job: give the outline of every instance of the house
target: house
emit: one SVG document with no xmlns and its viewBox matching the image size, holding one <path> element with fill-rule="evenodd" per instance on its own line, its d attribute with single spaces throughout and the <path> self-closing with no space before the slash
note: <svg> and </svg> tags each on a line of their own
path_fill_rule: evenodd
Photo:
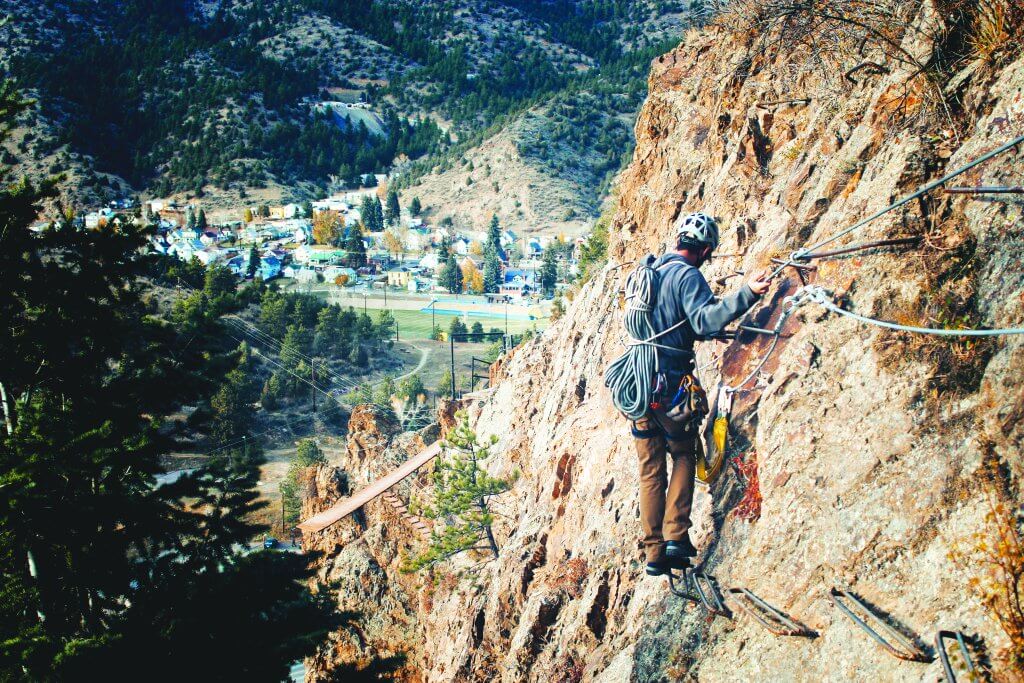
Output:
<svg viewBox="0 0 1024 683">
<path fill-rule="evenodd" d="M 323 274 L 325 281 L 333 283 L 336 282 L 339 277 L 344 276 L 348 277 L 348 283 L 354 283 L 358 277 L 356 270 L 348 267 L 336 266 L 329 266 L 323 270 Z"/>
<path fill-rule="evenodd" d="M 267 256 L 260 259 L 259 274 L 264 281 L 270 280 L 276 277 L 280 274 L 282 266 L 282 261 L 274 256 Z"/>
<path fill-rule="evenodd" d="M 103 208 L 98 211 L 85 214 L 85 227 L 88 229 L 94 229 L 105 223 L 109 222 L 114 217 L 114 212 L 108 208 Z"/>
<path fill-rule="evenodd" d="M 418 262 L 417 267 L 422 271 L 436 272 L 441 266 L 439 256 L 437 252 L 432 252 L 424 255 Z"/>
<path fill-rule="evenodd" d="M 343 249 L 326 245 L 302 245 L 293 252 L 293 257 L 296 263 L 302 265 L 308 265 L 312 267 L 334 265 L 341 264 L 344 260 L 347 252 Z"/>
<path fill-rule="evenodd" d="M 454 253 L 464 256 L 469 253 L 470 240 L 460 236 L 452 242 L 451 248 Z"/>
<path fill-rule="evenodd" d="M 532 236 L 526 243 L 524 251 L 524 255 L 528 257 L 542 255 L 544 248 L 540 240 Z"/>
<path fill-rule="evenodd" d="M 408 287 L 410 281 L 414 279 L 410 270 L 405 267 L 387 271 L 387 282 L 388 286 L 397 287 Z"/>
<path fill-rule="evenodd" d="M 278 220 L 295 218 L 303 215 L 302 205 L 291 203 L 280 206 L 269 207 L 269 218 Z"/>
<path fill-rule="evenodd" d="M 204 245 L 198 240 L 192 240 L 178 239 L 172 243 L 170 250 L 170 254 L 183 261 L 189 261 L 194 257 L 198 258 L 200 253 L 204 252 Z"/>
<path fill-rule="evenodd" d="M 207 246 L 214 243 L 218 241 L 219 234 L 212 231 L 207 231 L 202 233 L 199 237 L 200 242 Z"/>
<path fill-rule="evenodd" d="M 506 269 L 502 283 L 498 293 L 513 298 L 519 298 L 531 294 L 536 289 L 535 282 L 535 277 L 534 272 L 516 269 Z"/>
<path fill-rule="evenodd" d="M 517 240 L 517 235 L 513 231 L 506 229 L 501 232 L 499 236 L 499 241 L 501 246 L 506 249 L 514 244 Z"/>
<path fill-rule="evenodd" d="M 408 292 L 414 293 L 427 290 L 428 286 L 422 282 L 413 277 L 411 277 L 407 285 Z"/>
</svg>

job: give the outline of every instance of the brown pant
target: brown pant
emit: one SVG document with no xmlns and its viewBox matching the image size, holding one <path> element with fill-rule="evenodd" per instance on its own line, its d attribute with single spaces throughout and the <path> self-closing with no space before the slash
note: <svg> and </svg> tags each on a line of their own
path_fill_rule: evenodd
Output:
<svg viewBox="0 0 1024 683">
<path fill-rule="evenodd" d="M 648 562 L 661 560 L 664 556 L 664 542 L 668 540 L 678 541 L 683 539 L 691 526 L 690 516 L 694 491 L 697 450 L 700 446 L 697 428 L 686 431 L 664 415 L 666 411 L 650 409 L 644 417 L 634 423 L 633 429 L 640 466 L 640 513 L 645 551 Z M 670 479 L 667 472 L 666 452 L 672 455 L 673 465 Z"/>
</svg>

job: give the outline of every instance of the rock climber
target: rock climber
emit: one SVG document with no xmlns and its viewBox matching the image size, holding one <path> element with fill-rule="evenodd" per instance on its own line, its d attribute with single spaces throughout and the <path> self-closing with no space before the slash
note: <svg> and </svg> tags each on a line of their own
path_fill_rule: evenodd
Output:
<svg viewBox="0 0 1024 683">
<path fill-rule="evenodd" d="M 717 299 L 699 268 L 710 260 L 719 243 L 719 229 L 715 219 L 701 212 L 683 216 L 677 221 L 673 248 L 652 264 L 658 273 L 658 285 L 651 320 L 655 333 L 670 330 L 658 338 L 658 378 L 653 399 L 645 415 L 634 422 L 632 429 L 640 465 L 640 513 L 648 575 L 656 576 L 688 566 L 696 551 L 689 537 L 690 518 L 695 482 L 696 460 L 701 443 L 699 437 L 700 417 L 679 420 L 679 410 L 672 410 L 686 382 L 695 381 L 694 342 L 719 332 L 750 309 L 770 287 L 770 271 L 763 271 L 747 281 L 736 293 Z M 667 473 L 666 450 L 674 460 L 670 478 Z"/>
</svg>

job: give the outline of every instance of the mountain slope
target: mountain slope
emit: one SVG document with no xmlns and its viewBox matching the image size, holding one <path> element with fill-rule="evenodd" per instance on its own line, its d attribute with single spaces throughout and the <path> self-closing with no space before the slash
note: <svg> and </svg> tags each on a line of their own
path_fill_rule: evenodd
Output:
<svg viewBox="0 0 1024 683">
<path fill-rule="evenodd" d="M 39 140 L 8 158 L 29 175 L 44 176 L 53 167 L 65 167 L 86 181 L 65 183 L 66 194 L 84 201 L 131 188 L 158 195 L 198 196 L 213 207 L 244 203 L 251 192 L 262 198 L 315 196 L 331 189 L 331 176 L 347 182 L 361 174 L 386 171 L 396 156 L 412 158 L 448 154 L 448 138 L 468 140 L 574 85 L 581 75 L 679 31 L 683 16 L 666 4 L 647 1 L 530 3 L 454 0 L 426 4 L 399 0 L 328 2 L 321 0 L 256 3 L 234 0 L 210 2 L 120 0 L 114 3 L 3 0 L 12 23 L 0 29 L 0 63 L 40 102 L 25 126 Z M 312 114 L 312 104 L 337 88 L 359 90 L 388 124 L 388 137 L 360 136 L 358 127 L 344 133 Z M 115 188 L 93 179 L 96 173 L 118 177 Z M 615 113 L 631 116 L 636 107 Z"/>
<path fill-rule="evenodd" d="M 822 70 L 790 35 L 763 34 L 734 19 L 695 33 L 652 66 L 649 96 L 636 122 L 637 150 L 620 183 L 620 205 L 611 231 L 610 262 L 575 297 L 564 318 L 494 368 L 495 394 L 469 409 L 479 435 L 500 437 L 488 467 L 495 475 L 522 474 L 513 493 L 501 499 L 496 530 L 502 557 L 484 568 L 475 582 L 436 586 L 416 616 L 422 636 L 412 652 L 425 679 L 529 681 L 936 680 L 942 667 L 891 658 L 830 603 L 829 589 L 848 586 L 927 647 L 939 628 L 977 634 L 994 670 L 1009 680 L 1019 669 L 1019 620 L 1000 627 L 980 590 L 1006 591 L 984 562 L 978 541 L 999 544 L 991 502 L 1018 509 L 1024 423 L 1020 418 L 1024 340 L 1018 336 L 979 344 L 895 334 L 804 305 L 791 317 L 776 351 L 733 406 L 729 455 L 740 461 L 696 497 L 693 534 L 702 565 L 725 587 L 743 587 L 817 631 L 818 639 L 776 637 L 737 611 L 734 620 L 715 619 L 669 594 L 663 579 L 643 578 L 638 542 L 636 457 L 626 421 L 616 412 L 603 385 L 602 371 L 623 348 L 618 298 L 631 262 L 664 244 L 677 214 L 702 209 L 723 219 L 723 252 L 743 257 L 715 259 L 707 269 L 709 279 L 759 267 L 773 257 L 834 235 L 917 188 L 1024 133 L 1024 58 L 1010 49 L 983 61 L 970 54 L 946 63 L 942 52 L 969 43 L 962 24 L 946 24 L 925 4 L 900 17 L 898 43 L 916 60 L 953 65 L 941 76 L 949 108 L 935 107 L 927 86 L 870 40 L 860 47 L 887 71 L 843 77 L 863 59 L 856 45 Z M 870 251 L 819 261 L 813 278 L 849 310 L 927 327 L 1019 327 L 1024 319 L 1024 268 L 1016 255 L 1024 238 L 1022 208 L 1014 199 L 935 194 L 867 225 L 847 241 L 919 235 L 920 247 Z M 698 360 L 706 386 L 737 382 L 757 366 L 771 340 L 746 334 L 733 343 L 700 345 Z M 366 521 L 372 533 L 393 532 L 385 553 L 371 536 L 360 548 L 376 558 L 385 581 L 397 572 L 396 550 L 416 542 L 372 507 Z M 1004 183 L 1024 175 L 1024 156 L 1012 149 L 959 180 L 965 185 Z M 801 283 L 791 268 L 752 315 L 753 324 L 770 328 Z M 333 533 L 361 535 L 346 521 Z M 765 104 L 809 96 L 810 103 Z"/>
</svg>

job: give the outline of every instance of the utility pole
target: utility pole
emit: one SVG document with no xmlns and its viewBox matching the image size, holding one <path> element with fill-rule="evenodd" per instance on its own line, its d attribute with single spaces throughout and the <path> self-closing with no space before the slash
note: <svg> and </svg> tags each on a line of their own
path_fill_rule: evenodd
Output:
<svg viewBox="0 0 1024 683">
<path fill-rule="evenodd" d="M 284 499 L 283 492 L 281 492 L 281 528 L 282 540 L 285 532 L 285 503 Z"/>
<path fill-rule="evenodd" d="M 315 359 L 310 359 L 311 377 L 311 386 L 312 404 L 314 415 L 317 409 L 316 403 L 316 399 L 315 368 Z"/>
<path fill-rule="evenodd" d="M 452 382 L 451 389 L 451 397 L 453 401 L 456 400 L 456 381 L 455 370 L 454 347 L 454 334 L 449 333 L 451 361 L 451 378 Z"/>
</svg>

